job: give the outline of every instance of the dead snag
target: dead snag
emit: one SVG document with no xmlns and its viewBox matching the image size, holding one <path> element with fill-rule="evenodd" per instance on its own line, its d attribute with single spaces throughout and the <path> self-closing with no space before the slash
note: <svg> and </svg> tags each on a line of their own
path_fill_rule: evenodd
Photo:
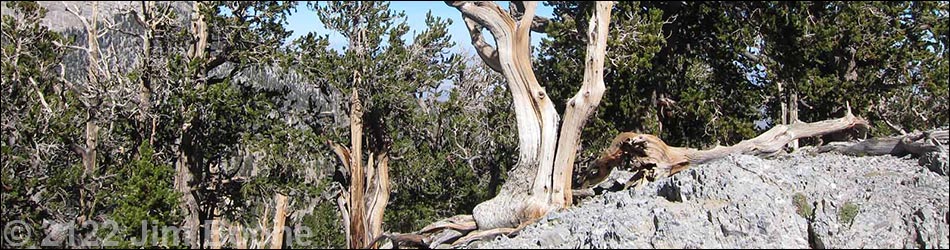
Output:
<svg viewBox="0 0 950 250">
<path fill-rule="evenodd" d="M 391 190 L 388 165 L 389 158 L 386 152 L 371 152 L 367 160 L 367 164 L 362 164 L 362 116 L 363 112 L 356 88 L 352 91 L 351 102 L 350 126 L 351 132 L 351 148 L 348 149 L 331 141 L 327 142 L 340 159 L 343 165 L 349 172 L 349 190 L 341 190 L 341 195 L 338 199 L 338 205 L 341 210 L 347 240 L 349 248 L 378 248 L 376 241 L 382 234 L 383 214 L 388 201 Z M 354 76 L 357 83 L 360 81 L 359 74 L 355 72 Z"/>
</svg>

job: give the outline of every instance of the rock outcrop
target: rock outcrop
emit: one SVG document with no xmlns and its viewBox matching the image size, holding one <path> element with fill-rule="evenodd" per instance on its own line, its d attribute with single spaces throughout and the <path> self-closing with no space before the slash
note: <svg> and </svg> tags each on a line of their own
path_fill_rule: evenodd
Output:
<svg viewBox="0 0 950 250">
<path fill-rule="evenodd" d="M 944 248 L 950 247 L 950 197 L 950 181 L 946 174 L 946 152 L 923 159 L 899 158 L 891 156 L 854 157 L 831 153 L 814 155 L 799 153 L 767 159 L 743 155 L 735 155 L 693 167 L 670 178 L 645 185 L 641 188 L 610 192 L 589 198 L 567 210 L 552 213 L 512 238 L 500 236 L 492 240 L 472 243 L 466 247 L 485 248 Z M 616 171 L 604 185 L 620 184 L 627 173 Z"/>
</svg>

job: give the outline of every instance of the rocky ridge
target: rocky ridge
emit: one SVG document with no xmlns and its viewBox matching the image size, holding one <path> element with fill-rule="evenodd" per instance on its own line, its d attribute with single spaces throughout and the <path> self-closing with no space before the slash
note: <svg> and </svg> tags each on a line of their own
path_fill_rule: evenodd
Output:
<svg viewBox="0 0 950 250">
<path fill-rule="evenodd" d="M 492 240 L 474 242 L 466 246 L 472 248 L 944 248 L 950 247 L 950 179 L 947 175 L 947 151 L 925 155 L 919 158 L 884 156 L 853 157 L 835 153 L 813 154 L 804 151 L 768 159 L 744 155 L 735 155 L 693 167 L 670 178 L 645 185 L 639 188 L 606 193 L 589 198 L 566 210 L 552 213 L 512 237 L 499 236 Z M 630 176 L 629 172 L 615 171 L 603 186 L 615 185 Z"/>
</svg>

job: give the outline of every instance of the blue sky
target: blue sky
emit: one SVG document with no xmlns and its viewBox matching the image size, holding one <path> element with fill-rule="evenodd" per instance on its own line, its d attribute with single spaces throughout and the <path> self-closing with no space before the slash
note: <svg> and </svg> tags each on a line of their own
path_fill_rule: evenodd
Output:
<svg viewBox="0 0 950 250">
<path fill-rule="evenodd" d="M 468 32 L 461 18 L 460 12 L 456 9 L 447 5 L 442 1 L 395 1 L 390 3 L 390 9 L 397 12 L 405 11 L 407 22 L 411 29 L 407 35 L 411 36 L 426 29 L 425 21 L 426 13 L 431 11 L 434 16 L 454 20 L 449 27 L 449 33 L 456 45 L 451 52 L 473 51 Z M 311 32 L 315 32 L 319 35 L 329 34 L 330 44 L 332 48 L 339 50 L 348 42 L 339 32 L 329 30 L 318 20 L 317 15 L 304 4 L 298 4 L 297 11 L 288 18 L 288 28 L 294 32 L 291 36 L 291 40 Z M 540 3 L 537 10 L 537 15 L 544 17 L 552 17 L 553 8 Z M 532 32 L 532 46 L 538 46 L 542 37 L 547 37 L 543 34 Z M 489 32 L 485 31 L 486 41 L 493 43 Z M 507 9 L 508 2 L 497 2 L 503 9 Z"/>
</svg>

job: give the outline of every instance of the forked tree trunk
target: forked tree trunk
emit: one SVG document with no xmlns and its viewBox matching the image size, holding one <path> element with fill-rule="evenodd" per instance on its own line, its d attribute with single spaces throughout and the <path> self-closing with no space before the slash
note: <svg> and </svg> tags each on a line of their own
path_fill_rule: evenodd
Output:
<svg viewBox="0 0 950 250">
<path fill-rule="evenodd" d="M 669 146 L 656 136 L 629 132 L 621 133 L 613 140 L 611 145 L 594 164 L 593 171 L 578 181 L 582 183 L 581 188 L 586 188 L 602 182 L 614 168 L 623 164 L 625 160 L 630 159 L 633 171 L 637 173 L 632 181 L 641 183 L 667 177 L 683 170 L 690 166 L 738 153 L 758 155 L 767 155 L 776 153 L 783 149 L 785 145 L 797 139 L 819 136 L 855 128 L 866 129 L 868 125 L 866 121 L 853 115 L 847 106 L 847 113 L 841 118 L 811 123 L 795 122 L 789 125 L 778 125 L 753 139 L 745 140 L 733 146 L 721 147 L 705 150 Z"/>
<path fill-rule="evenodd" d="M 370 154 L 365 165 L 362 164 L 362 134 L 363 124 L 362 120 L 363 110 L 355 87 L 351 99 L 350 127 L 351 131 L 351 148 L 348 149 L 331 141 L 328 142 L 350 174 L 350 185 L 348 191 L 344 190 L 337 201 L 342 214 L 343 223 L 346 233 L 347 244 L 351 248 L 378 248 L 376 240 L 382 233 L 383 214 L 389 198 L 391 188 L 388 172 L 388 156 L 386 152 L 374 152 Z M 360 79 L 358 74 L 354 74 L 358 86 Z"/>
<path fill-rule="evenodd" d="M 513 2 L 512 11 L 522 15 L 518 21 L 494 2 L 447 1 L 448 5 L 455 7 L 461 12 L 479 56 L 493 69 L 503 74 L 511 91 L 517 123 L 519 143 L 519 156 L 518 161 L 497 196 L 476 206 L 472 212 L 479 229 L 483 230 L 515 227 L 539 218 L 551 210 L 564 208 L 570 205 L 571 179 L 577 146 L 582 128 L 599 103 L 605 89 L 603 81 L 603 63 L 605 55 L 607 34 L 612 2 L 597 2 L 589 27 L 584 81 L 579 92 L 568 101 L 565 124 L 559 128 L 559 118 L 552 101 L 538 82 L 532 68 L 530 56 L 530 32 L 535 23 L 536 2 Z M 483 40 L 481 33 L 482 28 L 489 29 L 497 44 L 493 47 Z"/>
</svg>

